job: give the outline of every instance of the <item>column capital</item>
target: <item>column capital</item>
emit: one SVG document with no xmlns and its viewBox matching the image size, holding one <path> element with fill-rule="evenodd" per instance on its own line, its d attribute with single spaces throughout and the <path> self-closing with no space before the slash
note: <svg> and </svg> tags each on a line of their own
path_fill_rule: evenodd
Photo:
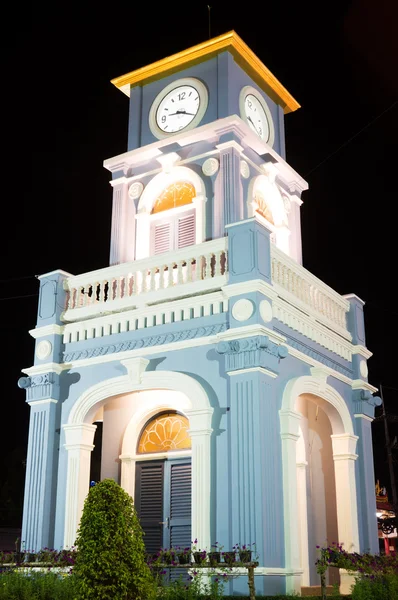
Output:
<svg viewBox="0 0 398 600">
<path fill-rule="evenodd" d="M 331 434 L 333 453 L 333 460 L 355 460 L 359 456 L 355 453 L 358 437 L 358 436 L 350 434 L 336 434 L 332 435 Z"/>
<path fill-rule="evenodd" d="M 82 448 L 88 449 L 93 448 L 93 444 L 94 434 L 97 428 L 96 425 L 81 423 L 83 424 L 72 424 L 74 425 L 67 424 L 63 425 L 66 440 L 65 447 L 67 450 Z"/>
<path fill-rule="evenodd" d="M 293 410 L 287 409 L 283 409 L 279 411 L 281 430 L 281 435 L 282 439 L 292 439 L 295 441 L 299 439 L 299 427 L 302 415 L 298 412 Z"/>
</svg>

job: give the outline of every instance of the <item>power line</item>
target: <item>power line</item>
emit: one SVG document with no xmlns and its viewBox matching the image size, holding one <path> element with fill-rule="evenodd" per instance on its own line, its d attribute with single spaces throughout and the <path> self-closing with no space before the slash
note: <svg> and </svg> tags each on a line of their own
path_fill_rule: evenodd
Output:
<svg viewBox="0 0 398 600">
<path fill-rule="evenodd" d="M 35 275 L 29 275 L 25 276 L 6 279 L 0 279 L 0 283 L 6 283 L 14 281 L 18 281 L 23 280 L 37 278 L 37 276 Z"/>
<path fill-rule="evenodd" d="M 329 159 L 333 156 L 344 147 L 347 145 L 361 133 L 376 121 L 387 112 L 391 110 L 398 102 L 397 100 L 393 104 L 384 110 L 377 116 L 366 125 L 362 128 L 334 151 L 330 154 L 323 160 L 305 175 L 303 176 L 306 178 Z"/>
<path fill-rule="evenodd" d="M 33 297 L 34 296 L 38 296 L 38 293 L 34 293 L 36 294 L 23 295 L 15 296 L 10 297 L 0 298 L 0 301 L 11 300 L 23 298 Z"/>
</svg>

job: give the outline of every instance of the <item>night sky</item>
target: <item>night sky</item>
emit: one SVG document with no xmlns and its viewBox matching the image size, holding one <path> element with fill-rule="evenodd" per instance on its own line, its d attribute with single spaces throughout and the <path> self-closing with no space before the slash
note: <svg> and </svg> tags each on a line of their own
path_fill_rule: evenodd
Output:
<svg viewBox="0 0 398 600">
<path fill-rule="evenodd" d="M 112 189 L 109 183 L 111 175 L 103 166 L 104 160 L 127 151 L 128 98 L 110 83 L 111 79 L 209 39 L 208 4 L 200 2 L 139 3 L 116 0 L 110 3 L 71 1 L 67 3 L 36 3 L 32 14 L 22 11 L 3 23 L 2 88 L 3 219 L 2 224 L 3 256 L 0 279 L 2 398 L 0 426 L 0 525 L 18 525 L 20 521 L 28 429 L 29 408 L 25 401 L 25 392 L 16 386 L 22 369 L 33 365 L 34 341 L 28 333 L 36 324 L 38 282 L 35 276 L 60 268 L 75 275 L 109 265 Z M 287 161 L 309 184 L 301 211 L 304 267 L 341 294 L 354 293 L 364 301 L 368 349 L 375 355 L 368 362 L 370 384 L 382 389 L 387 413 L 398 415 L 398 385 L 393 343 L 398 334 L 396 297 L 397 267 L 397 217 L 398 51 L 396 29 L 398 11 L 391 0 L 347 2 L 256 2 L 211 4 L 211 38 L 234 29 L 302 106 L 285 117 Z M 382 421 L 373 422 L 376 477 L 390 489 Z M 389 423 L 391 438 L 398 434 L 398 421 Z"/>
</svg>

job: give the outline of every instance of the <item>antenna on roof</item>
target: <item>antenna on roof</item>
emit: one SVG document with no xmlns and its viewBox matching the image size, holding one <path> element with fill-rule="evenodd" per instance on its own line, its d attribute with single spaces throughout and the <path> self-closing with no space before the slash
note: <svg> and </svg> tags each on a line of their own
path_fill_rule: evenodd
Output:
<svg viewBox="0 0 398 600">
<path fill-rule="evenodd" d="M 211 37 L 211 16 L 210 14 L 211 10 L 211 6 L 209 5 L 207 5 L 208 11 L 208 30 L 209 40 Z"/>
</svg>

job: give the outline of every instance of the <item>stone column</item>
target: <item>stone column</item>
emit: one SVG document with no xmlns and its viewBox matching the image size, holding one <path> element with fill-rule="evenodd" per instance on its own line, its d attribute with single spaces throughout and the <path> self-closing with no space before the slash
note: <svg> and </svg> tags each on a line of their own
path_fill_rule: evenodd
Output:
<svg viewBox="0 0 398 600">
<path fill-rule="evenodd" d="M 198 539 L 198 547 L 203 548 L 210 548 L 211 541 L 210 536 L 210 498 L 211 494 L 210 445 L 211 435 L 212 431 L 211 424 L 213 409 L 186 410 L 186 414 L 189 419 L 190 427 L 189 433 L 192 443 L 192 539 Z"/>
<path fill-rule="evenodd" d="M 300 413 L 292 410 L 279 410 L 282 447 L 283 494 L 284 514 L 285 568 L 293 574 L 286 576 L 286 593 L 300 592 L 301 584 L 301 574 L 296 573 L 300 570 L 300 553 L 298 513 L 299 509 L 297 487 L 296 445 L 299 438 L 299 427 L 301 419 Z"/>
<path fill-rule="evenodd" d="M 53 547 L 53 523 L 54 517 L 57 470 L 56 456 L 58 448 L 59 436 L 56 432 L 57 401 L 51 398 L 27 403 L 31 406 L 26 473 L 21 544 L 24 549 L 35 552 L 45 547 Z"/>
<path fill-rule="evenodd" d="M 296 463 L 297 481 L 298 514 L 299 526 L 300 547 L 301 561 L 300 561 L 303 572 L 301 580 L 301 586 L 310 586 L 309 567 L 308 535 L 307 493 L 307 469 L 308 463 L 304 461 Z"/>
<path fill-rule="evenodd" d="M 121 486 L 134 500 L 135 484 L 135 458 L 129 455 L 120 455 L 119 457 L 121 461 Z"/>
<path fill-rule="evenodd" d="M 336 493 L 337 507 L 337 519 L 338 525 L 339 543 L 343 544 L 344 549 L 349 552 L 359 552 L 359 542 L 356 486 L 355 471 L 355 462 L 357 458 L 355 451 L 358 437 L 350 434 L 331 434 L 335 472 Z M 346 594 L 350 593 L 351 587 L 355 582 L 355 577 L 344 572 L 341 575 L 340 594 Z"/>
<path fill-rule="evenodd" d="M 68 548 L 74 545 L 77 531 L 82 513 L 85 499 L 89 489 L 89 479 L 90 473 L 91 453 L 94 447 L 93 442 L 96 425 L 84 424 L 74 425 L 63 425 L 66 441 L 65 447 L 68 453 L 65 512 L 64 540 L 63 547 Z"/>
</svg>

